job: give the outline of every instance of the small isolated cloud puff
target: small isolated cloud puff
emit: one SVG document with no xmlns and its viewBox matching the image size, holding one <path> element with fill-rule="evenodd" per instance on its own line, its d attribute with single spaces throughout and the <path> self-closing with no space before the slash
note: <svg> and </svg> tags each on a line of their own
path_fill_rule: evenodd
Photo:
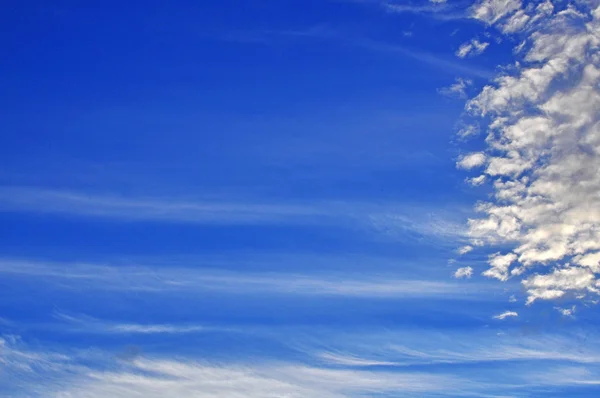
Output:
<svg viewBox="0 0 600 398">
<path fill-rule="evenodd" d="M 486 50 L 489 45 L 489 42 L 481 42 L 477 39 L 473 39 L 469 42 L 463 43 L 456 52 L 455 55 L 460 58 L 464 58 L 468 56 L 474 56 L 482 54 Z"/>
<path fill-rule="evenodd" d="M 567 317 L 573 317 L 573 315 L 576 309 L 576 306 L 574 305 L 570 308 L 553 307 L 556 310 L 564 316 Z"/>
<path fill-rule="evenodd" d="M 473 271 L 472 267 L 468 266 L 457 269 L 453 276 L 458 279 L 464 278 L 468 279 L 472 277 Z"/>
<path fill-rule="evenodd" d="M 451 97 L 456 97 L 464 99 L 467 97 L 466 91 L 468 87 L 472 85 L 472 81 L 468 79 L 456 78 L 455 83 L 447 87 L 442 88 L 437 90 L 440 94 Z"/>
<path fill-rule="evenodd" d="M 465 246 L 460 247 L 457 251 L 459 255 L 463 255 L 468 253 L 472 251 L 473 249 L 473 247 L 469 245 L 465 245 Z"/>
<path fill-rule="evenodd" d="M 479 186 L 485 183 L 486 179 L 486 176 L 484 175 L 479 175 L 481 176 L 470 178 L 469 178 L 465 181 L 469 184 L 473 186 Z"/>
<path fill-rule="evenodd" d="M 490 269 L 483 274 L 504 281 L 511 277 L 520 277 L 528 296 L 527 302 L 556 299 L 571 294 L 576 297 L 600 293 L 600 284 L 596 278 L 600 270 L 600 176 L 600 95 L 600 6 L 598 2 L 575 2 L 556 11 L 550 1 L 527 2 L 525 7 L 520 0 L 480 0 L 471 8 L 472 17 L 494 26 L 501 35 L 510 34 L 520 43 L 512 66 L 501 71 L 492 84 L 485 86 L 476 97 L 467 102 L 466 109 L 471 116 L 485 119 L 487 133 L 485 153 L 489 156 L 471 154 L 460 159 L 456 166 L 467 169 L 485 165 L 484 177 L 472 182 L 481 183 L 487 178 L 493 182 L 491 201 L 475 206 L 480 216 L 469 221 L 470 241 L 493 247 L 500 245 L 510 248 L 507 254 L 489 257 Z M 535 267 L 540 274 L 531 275 Z"/>
<path fill-rule="evenodd" d="M 432 3 L 437 4 L 445 3 L 448 1 L 446 0 L 428 0 Z"/>
<path fill-rule="evenodd" d="M 518 313 L 513 311 L 507 311 L 503 313 L 495 316 L 493 318 L 495 319 L 502 320 L 508 317 L 517 317 L 518 315 Z"/>
<path fill-rule="evenodd" d="M 486 160 L 486 155 L 482 152 L 475 152 L 462 156 L 456 164 L 458 168 L 464 169 L 468 170 L 474 168 L 479 167 L 485 164 Z"/>
</svg>

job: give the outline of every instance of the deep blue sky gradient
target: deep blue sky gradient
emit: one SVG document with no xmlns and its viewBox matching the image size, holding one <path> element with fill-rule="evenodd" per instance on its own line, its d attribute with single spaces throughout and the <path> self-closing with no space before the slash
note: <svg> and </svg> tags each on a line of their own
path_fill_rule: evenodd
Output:
<svg viewBox="0 0 600 398">
<path fill-rule="evenodd" d="M 472 343 L 497 347 L 506 334 L 525 347 L 532 339 L 567 339 L 558 349 L 596 353 L 597 312 L 583 309 L 576 320 L 564 319 L 546 302 L 527 308 L 517 284 L 499 285 L 477 275 L 465 282 L 451 278 L 456 267 L 470 265 L 481 272 L 487 253 L 473 253 L 452 263 L 473 201 L 486 198 L 486 189 L 465 187 L 465 173 L 454 168 L 459 149 L 454 135 L 462 116 L 464 101 L 439 95 L 438 89 L 453 83 L 456 76 L 471 79 L 478 88 L 491 79 L 498 64 L 509 62 L 513 43 L 495 43 L 480 57 L 462 60 L 453 56 L 457 46 L 487 28 L 466 18 L 447 20 L 433 14 L 385 12 L 375 1 L 257 1 L 145 2 L 7 1 L 0 15 L 0 126 L 0 333 L 20 337 L 20 344 L 30 350 L 66 352 L 87 348 L 117 356 L 133 350 L 140 355 L 254 364 L 266 361 L 287 361 L 326 367 L 312 355 L 318 351 L 358 351 L 368 357 L 394 342 L 438 351 L 459 350 Z M 485 391 L 510 396 L 597 396 L 598 388 L 577 385 L 527 386 L 518 376 L 530 372 L 585 364 L 559 359 L 528 359 L 414 364 L 408 369 L 433 374 L 443 373 L 489 382 L 498 391 Z M 332 280 L 334 286 L 369 281 L 428 281 L 450 285 L 448 294 L 365 293 L 316 294 L 312 287 L 286 288 L 286 280 Z M 204 325 L 210 331 L 178 334 L 106 333 L 106 324 Z M 183 285 L 193 277 L 226 274 L 200 287 L 165 289 L 172 280 Z M 29 397 L 27 388 L 0 376 L 6 391 Z M 491 316 L 518 308 L 520 319 L 494 320 Z M 252 287 L 256 278 L 270 280 L 271 287 Z M 464 2 L 450 2 L 457 15 L 464 11 Z M 189 205 L 207 206 L 200 217 Z M 590 364 L 588 371 L 596 377 L 600 368 Z M 383 369 L 404 372 L 407 368 L 390 366 Z M 516 304 L 507 301 L 513 293 L 520 299 Z M 245 210 L 253 214 L 250 220 L 239 215 Z M 165 210 L 166 203 L 185 206 Z M 398 390 L 385 396 L 405 396 Z M 258 214 L 254 206 L 268 206 Z M 223 203 L 237 210 L 222 210 Z"/>
</svg>

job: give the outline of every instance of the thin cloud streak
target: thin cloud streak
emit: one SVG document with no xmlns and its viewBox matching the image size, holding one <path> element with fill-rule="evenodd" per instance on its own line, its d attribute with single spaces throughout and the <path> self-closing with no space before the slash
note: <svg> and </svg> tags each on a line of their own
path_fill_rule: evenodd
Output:
<svg viewBox="0 0 600 398">
<path fill-rule="evenodd" d="M 492 71 L 470 65 L 465 62 L 457 62 L 450 58 L 441 57 L 429 52 L 412 50 L 400 45 L 387 43 L 334 30 L 325 26 L 316 26 L 304 30 L 284 31 L 269 31 L 258 33 L 238 33 L 234 35 L 225 36 L 224 40 L 253 44 L 270 44 L 277 38 L 316 39 L 320 39 L 339 42 L 345 45 L 354 46 L 370 51 L 407 57 L 428 65 L 453 76 L 457 73 L 467 76 L 482 78 L 486 80 L 490 80 L 497 75 Z"/>
<path fill-rule="evenodd" d="M 446 240 L 466 238 L 466 228 L 457 221 L 450 220 L 450 212 L 443 213 L 438 211 L 434 216 L 428 208 L 388 203 L 368 203 L 327 200 L 304 201 L 300 203 L 288 202 L 266 202 L 220 199 L 189 201 L 177 198 L 143 198 L 90 194 L 82 192 L 29 188 L 0 187 L 0 212 L 16 212 L 50 214 L 66 217 L 88 217 L 130 222 L 143 221 L 212 225 L 312 225 L 359 226 L 363 232 L 378 233 L 384 223 L 387 231 L 393 230 L 397 233 L 409 231 L 416 234 Z"/>
<path fill-rule="evenodd" d="M 528 392 L 535 386 L 567 386 L 588 383 L 598 367 L 589 368 L 583 373 L 572 366 L 563 368 L 572 370 L 556 380 L 544 378 L 541 372 L 559 370 L 555 367 L 541 365 L 508 375 L 498 381 L 496 370 L 475 369 L 466 374 L 454 369 L 448 369 L 434 373 L 404 369 L 370 369 L 370 366 L 388 366 L 380 361 L 366 360 L 356 356 L 350 357 L 332 356 L 335 362 L 328 366 L 321 360 L 319 364 L 299 362 L 258 360 L 229 362 L 199 361 L 192 358 L 176 358 L 152 355 L 144 356 L 137 355 L 123 360 L 115 360 L 114 355 L 105 351 L 87 350 L 65 354 L 29 350 L 21 343 L 0 338 L 0 351 L 3 359 L 0 363 L 0 382 L 9 388 L 19 378 L 27 383 L 19 385 L 20 392 L 32 396 L 40 396 L 101 398 L 106 396 L 128 398 L 134 393 L 149 397 L 177 396 L 212 397 L 241 397 L 248 398 L 293 396 L 299 398 L 311 398 L 315 397 L 338 398 L 353 396 L 393 394 L 401 390 L 406 397 L 421 397 L 425 395 L 446 396 L 498 396 L 498 392 L 517 394 Z M 495 395 L 487 395 L 492 388 Z M 495 377 L 490 378 L 490 372 L 495 372 Z"/>
<path fill-rule="evenodd" d="M 399 4 L 388 2 L 382 2 L 381 5 L 386 11 L 399 14 L 406 13 L 421 15 L 441 21 L 445 21 L 468 20 L 470 17 L 466 9 L 460 9 L 459 7 L 445 3 L 434 3 L 430 2 L 418 5 L 410 4 Z"/>
<path fill-rule="evenodd" d="M 331 274 L 322 276 L 278 273 L 256 273 L 218 272 L 193 268 L 185 268 L 129 266 L 105 266 L 86 264 L 44 263 L 13 260 L 0 260 L 0 274 L 13 277 L 43 280 L 45 284 L 52 283 L 63 288 L 128 291 L 134 291 L 160 294 L 182 291 L 196 293 L 225 292 L 231 294 L 318 296 L 391 299 L 416 298 L 476 299 L 489 290 L 489 286 L 483 285 L 431 280 L 403 279 L 382 275 L 375 276 L 361 275 L 355 278 Z"/>
<path fill-rule="evenodd" d="M 209 362 L 183 358 L 137 357 L 122 361 L 115 361 L 113 356 L 106 352 L 84 352 L 68 355 L 28 351 L 0 338 L 0 351 L 4 359 L 0 362 L 0 380 L 4 386 L 12 386 L 20 378 L 19 391 L 28 396 L 38 396 L 103 398 L 108 396 L 116 398 L 130 398 L 133 394 L 150 398 L 167 396 L 182 397 L 194 396 L 200 398 L 229 397 L 260 398 L 268 397 L 327 398 L 339 398 L 368 393 L 386 393 L 401 390 L 408 396 L 421 396 L 425 393 L 440 393 L 461 391 L 466 382 L 452 375 L 435 375 L 418 372 L 377 372 L 319 367 L 293 362 L 275 362 L 255 361 L 251 364 L 240 361 L 236 363 Z"/>
<path fill-rule="evenodd" d="M 121 334 L 125 335 L 142 334 L 185 334 L 206 332 L 218 330 L 223 331 L 227 330 L 202 325 L 180 324 L 147 324 L 129 323 L 109 322 L 88 316 L 73 316 L 58 312 L 54 316 L 65 325 L 68 331 L 73 332 L 99 334 Z"/>
<path fill-rule="evenodd" d="M 446 72 L 453 75 L 459 73 L 468 76 L 478 77 L 483 79 L 490 80 L 495 76 L 494 72 L 484 69 L 468 65 L 464 62 L 456 62 L 427 52 L 411 50 L 401 46 L 369 40 L 361 40 L 358 44 L 366 48 L 376 51 L 402 55 L 419 61 Z"/>
<path fill-rule="evenodd" d="M 498 334 L 494 331 L 461 333 L 457 332 L 439 333 L 420 329 L 418 330 L 391 330 L 385 333 L 367 333 L 342 335 L 322 333 L 314 345 L 300 345 L 298 349 L 325 363 L 359 367 L 372 366 L 394 366 L 398 367 L 421 366 L 432 366 L 440 364 L 460 364 L 506 362 L 549 362 L 567 362 L 581 364 L 600 364 L 600 345 L 588 343 L 596 340 L 591 336 L 583 336 L 575 334 L 558 335 L 548 334 L 540 334 L 533 336 L 512 333 Z"/>
<path fill-rule="evenodd" d="M 0 189 L 0 209 L 7 211 L 27 212 L 124 219 L 125 220 L 146 220 L 169 221 L 189 223 L 265 223 L 298 218 L 297 222 L 312 217 L 322 217 L 332 213 L 326 204 L 313 205 L 269 204 L 245 203 L 246 202 L 229 203 L 220 200 L 192 201 L 185 201 L 162 198 L 135 198 L 112 195 L 97 195 L 78 192 L 34 188 L 4 187 Z"/>
</svg>

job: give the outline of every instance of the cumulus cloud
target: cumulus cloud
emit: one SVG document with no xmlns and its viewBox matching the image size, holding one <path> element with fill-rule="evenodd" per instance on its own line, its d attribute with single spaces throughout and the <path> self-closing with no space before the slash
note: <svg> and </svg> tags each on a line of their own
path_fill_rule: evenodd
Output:
<svg viewBox="0 0 600 398">
<path fill-rule="evenodd" d="M 483 0 L 471 8 L 472 17 L 494 26 L 501 35 L 510 35 L 521 43 L 513 66 L 503 69 L 493 83 L 484 87 L 466 106 L 469 113 L 487 122 L 486 150 L 462 157 L 456 165 L 464 169 L 485 166 L 484 174 L 472 182 L 474 186 L 489 179 L 493 188 L 492 200 L 475 206 L 480 216 L 469 221 L 469 234 L 474 244 L 508 247 L 510 252 L 491 256 L 489 260 L 491 268 L 483 274 L 504 281 L 512 277 L 520 277 L 529 297 L 528 301 L 556 299 L 571 293 L 579 297 L 589 293 L 598 293 L 597 275 L 600 271 L 600 168 L 600 5 L 598 1 L 579 2 L 555 8 L 551 1 L 523 3 L 517 0 Z"/>
<path fill-rule="evenodd" d="M 470 169 L 482 166 L 486 161 L 486 155 L 482 152 L 475 152 L 477 153 L 472 153 L 462 156 L 457 163 L 457 167 L 464 169 Z"/>
<path fill-rule="evenodd" d="M 517 317 L 518 315 L 518 313 L 513 311 L 507 311 L 503 313 L 493 317 L 495 319 L 502 320 L 508 317 Z"/>
<path fill-rule="evenodd" d="M 464 267 L 457 269 L 454 275 L 454 277 L 459 279 L 462 278 L 471 278 L 473 271 L 472 267 L 466 266 L 468 267 Z"/>
<path fill-rule="evenodd" d="M 517 258 L 514 253 L 510 253 L 505 255 L 501 255 L 497 253 L 490 256 L 489 261 L 491 268 L 484 272 L 483 275 L 492 278 L 496 278 L 500 280 L 504 281 L 508 279 L 508 270 L 510 266 Z"/>
<path fill-rule="evenodd" d="M 552 299 L 562 297 L 567 291 L 583 291 L 587 290 L 591 292 L 598 293 L 597 287 L 599 283 L 596 279 L 594 274 L 591 270 L 579 267 L 568 266 L 562 269 L 557 269 L 548 274 L 540 275 L 534 275 L 523 281 L 523 285 L 527 288 L 529 293 L 528 305 L 537 299 Z"/>
<path fill-rule="evenodd" d="M 481 42 L 477 39 L 473 39 L 469 42 L 463 43 L 456 52 L 456 56 L 460 58 L 464 58 L 468 56 L 473 56 L 482 54 L 486 50 L 489 45 L 489 42 Z"/>
<path fill-rule="evenodd" d="M 486 176 L 484 175 L 479 175 L 481 176 L 466 179 L 466 182 L 471 185 L 474 186 L 479 186 L 485 183 L 486 179 Z"/>
</svg>

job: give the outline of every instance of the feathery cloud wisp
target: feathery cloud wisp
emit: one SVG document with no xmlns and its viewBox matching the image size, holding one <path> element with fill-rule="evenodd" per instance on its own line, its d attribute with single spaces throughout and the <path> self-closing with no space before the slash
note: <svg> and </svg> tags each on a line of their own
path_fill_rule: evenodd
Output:
<svg viewBox="0 0 600 398">
<path fill-rule="evenodd" d="M 502 320 L 509 317 L 517 317 L 518 315 L 518 313 L 513 311 L 507 311 L 503 313 L 493 317 L 495 319 Z"/>
<path fill-rule="evenodd" d="M 460 58 L 464 58 L 468 56 L 474 56 L 482 54 L 486 50 L 489 45 L 489 42 L 481 42 L 477 39 L 473 39 L 469 42 L 463 43 L 456 52 L 456 56 Z"/>
<path fill-rule="evenodd" d="M 451 96 L 449 97 L 455 96 L 459 98 L 467 98 L 466 89 L 474 83 L 468 79 L 457 78 L 454 84 L 447 87 L 441 88 L 437 91 L 441 94 L 447 96 Z"/>
<path fill-rule="evenodd" d="M 56 285 L 66 289 L 85 286 L 87 290 L 131 291 L 164 294 L 170 292 L 223 292 L 234 294 L 321 296 L 367 298 L 453 297 L 463 299 L 476 298 L 479 292 L 486 290 L 490 287 L 470 285 L 469 290 L 457 283 L 431 280 L 399 279 L 382 276 L 370 277 L 363 275 L 354 278 L 347 275 L 307 275 L 279 273 L 218 272 L 194 267 L 179 268 L 175 267 L 125 266 L 104 266 L 88 264 L 75 264 L 45 263 L 9 260 L 0 260 L 0 273 L 9 276 L 26 278 L 32 280 L 57 281 Z M 127 328 L 120 327 L 121 330 L 142 331 L 143 325 L 131 325 Z M 166 332 L 170 325 L 156 325 L 155 331 L 162 330 Z M 116 325 L 100 325 L 105 330 L 115 330 Z"/>
</svg>

